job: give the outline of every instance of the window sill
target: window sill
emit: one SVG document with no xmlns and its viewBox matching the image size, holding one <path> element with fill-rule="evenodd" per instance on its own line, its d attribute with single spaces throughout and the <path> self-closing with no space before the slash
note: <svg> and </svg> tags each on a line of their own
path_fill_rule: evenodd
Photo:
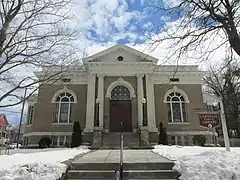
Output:
<svg viewBox="0 0 240 180">
<path fill-rule="evenodd" d="M 29 124 L 26 126 L 27 128 L 32 126 L 32 124 Z"/>
<path fill-rule="evenodd" d="M 191 123 L 187 122 L 168 122 L 168 124 L 186 124 L 187 125 Z"/>
<path fill-rule="evenodd" d="M 52 125 L 73 125 L 73 123 L 52 123 Z"/>
</svg>

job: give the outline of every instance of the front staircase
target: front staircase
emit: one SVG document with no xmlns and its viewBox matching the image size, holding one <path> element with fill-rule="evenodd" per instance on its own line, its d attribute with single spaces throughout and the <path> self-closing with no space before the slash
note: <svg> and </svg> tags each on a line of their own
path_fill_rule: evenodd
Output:
<svg viewBox="0 0 240 180">
<path fill-rule="evenodd" d="M 174 180 L 178 179 L 178 173 L 174 170 L 172 170 L 174 163 L 158 155 L 151 152 L 151 150 L 124 150 L 123 177 L 124 180 L 135 180 L 140 179 L 151 180 L 149 179 L 155 180 L 159 179 L 160 180 Z M 119 150 L 99 150 L 88 154 L 76 161 L 71 164 L 71 169 L 67 173 L 67 179 L 70 180 L 98 179 L 101 180 L 103 179 L 108 180 L 115 180 L 115 170 L 119 169 Z"/>
<path fill-rule="evenodd" d="M 120 135 L 121 133 L 116 132 L 112 132 L 110 133 L 104 133 L 103 136 L 103 147 L 100 149 L 120 149 Z M 123 143 L 124 149 L 138 149 L 139 147 L 139 134 L 136 132 L 123 132 L 124 144 Z"/>
</svg>

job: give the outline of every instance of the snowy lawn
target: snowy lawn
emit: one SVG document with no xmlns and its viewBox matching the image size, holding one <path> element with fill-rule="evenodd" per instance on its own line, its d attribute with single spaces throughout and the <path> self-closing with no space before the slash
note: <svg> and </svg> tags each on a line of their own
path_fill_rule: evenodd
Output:
<svg viewBox="0 0 240 180">
<path fill-rule="evenodd" d="M 85 147 L 80 147 L 76 148 L 69 149 L 71 148 L 53 149 L 21 149 L 10 151 L 10 153 L 16 153 L 11 155 L 0 155 L 0 180 L 55 180 L 61 177 L 64 172 L 66 171 L 67 165 L 63 164 L 62 162 L 72 158 L 77 155 L 89 152 L 89 150 Z"/>
<path fill-rule="evenodd" d="M 231 152 L 225 152 L 225 148 L 215 147 L 208 147 L 188 146 L 182 147 L 184 146 L 166 146 L 158 145 L 154 147 L 153 152 L 157 153 L 169 159 L 174 160 L 175 164 L 176 165 L 172 168 L 178 171 L 181 175 L 180 179 L 185 180 L 240 180 L 240 148 L 231 148 Z"/>
</svg>

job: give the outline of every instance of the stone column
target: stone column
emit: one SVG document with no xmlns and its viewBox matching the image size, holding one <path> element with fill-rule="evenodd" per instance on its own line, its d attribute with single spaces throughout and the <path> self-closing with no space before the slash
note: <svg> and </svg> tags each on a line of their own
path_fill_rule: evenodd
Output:
<svg viewBox="0 0 240 180">
<path fill-rule="evenodd" d="M 103 128 L 104 112 L 104 75 L 100 74 L 98 74 L 98 91 L 99 107 L 99 127 Z"/>
<path fill-rule="evenodd" d="M 94 127 L 93 136 L 93 140 L 92 147 L 94 148 L 98 148 L 102 147 L 103 141 L 103 137 L 101 136 L 103 136 L 102 132 L 102 128 L 100 127 Z"/>
<path fill-rule="evenodd" d="M 138 111 L 138 127 L 142 126 L 143 120 L 143 107 L 142 103 L 143 95 L 143 79 L 142 81 L 143 75 L 139 74 L 137 76 L 137 95 Z"/>
<path fill-rule="evenodd" d="M 149 147 L 150 146 L 149 139 L 149 134 L 148 127 L 146 126 L 141 126 L 140 131 L 141 131 L 140 136 L 140 146 L 143 147 Z"/>
<path fill-rule="evenodd" d="M 87 100 L 86 117 L 86 123 L 85 127 L 84 132 L 93 132 L 94 120 L 95 101 L 95 95 L 94 97 L 95 91 L 95 80 L 96 78 L 94 74 L 90 74 L 88 75 L 88 79 L 87 96 Z"/>
<path fill-rule="evenodd" d="M 156 126 L 155 113 L 155 107 L 154 92 L 154 88 L 153 83 L 151 79 L 151 76 L 147 74 L 146 77 L 146 91 L 147 107 L 147 112 L 148 122 L 149 132 L 157 132 L 158 130 Z"/>
</svg>

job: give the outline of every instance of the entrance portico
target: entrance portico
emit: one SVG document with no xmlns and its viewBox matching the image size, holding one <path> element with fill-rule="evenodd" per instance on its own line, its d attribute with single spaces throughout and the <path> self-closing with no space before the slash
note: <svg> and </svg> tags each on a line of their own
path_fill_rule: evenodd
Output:
<svg viewBox="0 0 240 180">
<path fill-rule="evenodd" d="M 98 107 L 97 111 L 98 115 L 99 127 L 105 132 L 113 132 L 120 131 L 120 121 L 124 121 L 124 131 L 129 131 L 136 132 L 143 124 L 143 118 L 146 122 L 149 132 L 157 132 L 157 129 L 155 119 L 154 94 L 153 87 L 153 83 L 151 79 L 151 74 L 158 60 L 149 56 L 147 57 L 143 54 L 139 54 L 139 52 L 121 45 L 117 45 L 107 50 L 109 52 L 102 52 L 99 54 L 94 55 L 94 57 L 89 57 L 85 62 L 89 72 L 88 90 L 85 132 L 93 132 L 94 122 L 97 118 L 94 114 L 96 111 L 96 101 Z M 119 57 L 123 57 L 122 58 L 120 62 Z M 125 94 L 122 94 L 123 90 Z"/>
<path fill-rule="evenodd" d="M 88 91 L 93 92 L 87 98 L 87 119 L 86 123 L 85 132 L 93 132 L 94 122 L 94 117 L 97 118 L 94 115 L 94 104 L 98 103 L 98 107 L 99 127 L 106 132 L 120 132 L 120 122 L 123 121 L 124 131 L 129 132 L 136 132 L 143 124 L 144 110 L 143 106 L 145 102 L 146 112 L 145 119 L 147 122 L 149 132 L 156 132 L 157 130 L 155 119 L 154 96 L 153 85 L 150 80 L 149 77 L 145 76 L 146 80 L 146 86 L 143 85 L 143 81 L 144 75 L 138 75 L 132 76 L 127 76 L 126 78 L 131 78 L 135 82 L 134 86 L 122 77 L 111 76 L 95 75 L 95 81 L 94 79 L 91 86 L 89 83 Z M 104 81 L 109 78 L 116 79 L 107 86 L 107 82 Z M 146 88 L 146 94 L 144 98 L 144 88 Z M 93 94 L 97 94 L 96 95 L 95 99 Z M 93 83 L 95 82 L 95 89 Z M 94 76 L 92 74 L 89 76 Z M 95 91 L 92 89 L 94 87 Z"/>
</svg>

